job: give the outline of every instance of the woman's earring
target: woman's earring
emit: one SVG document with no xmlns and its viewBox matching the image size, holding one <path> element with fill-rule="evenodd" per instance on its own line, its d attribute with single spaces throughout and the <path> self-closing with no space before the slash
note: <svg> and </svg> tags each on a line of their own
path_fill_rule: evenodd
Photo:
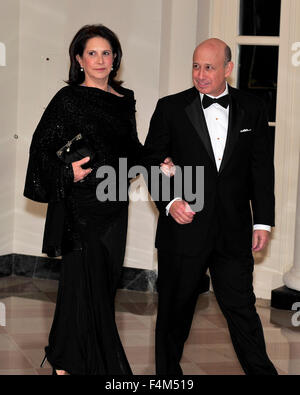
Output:
<svg viewBox="0 0 300 395">
<path fill-rule="evenodd" d="M 80 69 L 81 72 L 84 72 L 84 70 L 82 66 Z"/>
<path fill-rule="evenodd" d="M 112 72 L 114 69 L 112 65 L 111 70 Z"/>
</svg>

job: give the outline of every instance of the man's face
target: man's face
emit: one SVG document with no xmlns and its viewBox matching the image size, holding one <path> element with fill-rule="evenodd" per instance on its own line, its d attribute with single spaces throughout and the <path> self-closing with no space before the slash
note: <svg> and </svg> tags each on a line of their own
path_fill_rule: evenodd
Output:
<svg viewBox="0 0 300 395">
<path fill-rule="evenodd" d="M 230 76 L 233 68 L 233 62 L 228 62 L 225 66 L 225 48 L 224 46 L 205 43 L 196 48 L 193 59 L 193 74 L 192 74 L 194 86 L 199 92 L 217 97 L 224 92 L 226 85 L 226 78 Z"/>
</svg>

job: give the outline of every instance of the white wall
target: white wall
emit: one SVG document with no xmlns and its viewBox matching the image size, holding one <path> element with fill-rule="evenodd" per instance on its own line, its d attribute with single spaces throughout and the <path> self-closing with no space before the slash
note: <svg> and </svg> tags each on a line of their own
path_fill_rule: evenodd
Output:
<svg viewBox="0 0 300 395">
<path fill-rule="evenodd" d="M 46 206 L 32 202 L 22 197 L 30 141 L 34 130 L 46 105 L 57 90 L 64 85 L 63 80 L 67 78 L 68 68 L 68 46 L 75 33 L 85 24 L 104 23 L 119 35 L 124 54 L 120 77 L 125 82 L 124 86 L 131 88 L 135 91 L 137 102 L 137 121 L 140 140 L 144 141 L 148 130 L 149 122 L 158 98 L 163 95 L 191 87 L 191 60 L 196 41 L 198 0 L 188 0 L 184 2 L 180 0 L 89 0 L 84 2 L 80 0 L 20 0 L 20 52 L 18 114 L 17 168 L 16 173 L 15 226 L 13 252 L 32 255 L 41 255 L 41 247 Z M 131 204 L 125 265 L 138 268 L 156 269 L 156 258 L 154 243 L 157 215 L 152 203 L 138 202 Z M 47 56 L 51 61 L 46 61 Z"/>
<path fill-rule="evenodd" d="M 103 23 L 116 32 L 121 40 L 124 56 L 120 78 L 125 81 L 125 86 L 135 90 L 137 99 L 137 116 L 140 140 L 144 140 L 147 131 L 148 123 L 158 95 L 161 15 L 161 1 L 133 0 L 124 1 L 120 0 L 89 0 L 84 2 L 77 0 L 21 0 L 20 47 L 20 64 L 18 114 L 19 136 L 17 154 L 16 200 L 16 221 L 14 243 L 14 251 L 23 254 L 40 255 L 46 205 L 34 203 L 23 198 L 22 194 L 28 157 L 28 150 L 32 134 L 46 105 L 57 90 L 64 85 L 63 80 L 68 78 L 68 47 L 75 33 L 85 24 Z M 131 207 L 131 213 L 128 240 L 127 264 L 136 267 L 152 268 L 154 235 L 153 229 L 155 217 L 151 208 L 145 204 L 139 211 L 140 217 Z M 140 221 L 143 225 L 143 237 L 140 237 Z"/>
<path fill-rule="evenodd" d="M 19 56 L 18 52 L 19 46 L 19 0 L 3 1 L 0 1 L 0 41 L 2 44 L 2 53 L 4 57 L 3 45 L 5 48 L 5 66 L 0 66 L 0 165 L 1 173 L 0 196 L 0 255 L 5 255 L 11 253 L 13 248 L 14 214 L 15 178 L 16 141 L 13 136 L 17 131 L 17 102 L 18 72 Z"/>
</svg>

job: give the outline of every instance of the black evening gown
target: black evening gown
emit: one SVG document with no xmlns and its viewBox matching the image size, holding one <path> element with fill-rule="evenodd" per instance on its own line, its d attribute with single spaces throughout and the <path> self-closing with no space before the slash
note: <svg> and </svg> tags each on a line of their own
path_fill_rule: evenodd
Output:
<svg viewBox="0 0 300 395">
<path fill-rule="evenodd" d="M 124 257 L 127 226 L 127 206 L 118 211 L 115 216 L 104 226 L 88 216 L 80 216 L 77 225 L 83 245 L 82 250 L 73 251 L 63 256 L 55 314 L 49 338 L 49 345 L 46 349 L 46 354 L 51 365 L 57 369 L 65 370 L 71 374 L 97 375 L 110 374 L 116 375 L 131 374 L 131 370 L 120 341 L 115 321 L 114 306 L 114 298 Z M 84 214 L 84 203 L 81 208 Z M 79 196 L 84 200 L 84 194 Z"/>
<path fill-rule="evenodd" d="M 70 374 L 81 375 L 127 375 L 132 373 L 120 340 L 115 320 L 115 312 L 114 301 L 125 253 L 128 210 L 128 201 L 119 201 L 119 158 L 128 158 L 128 167 L 138 163 L 142 155 L 142 147 L 137 138 L 135 122 L 135 104 L 133 92 L 124 88 L 116 88 L 122 97 L 94 88 L 68 86 L 62 89 L 54 98 L 47 108 L 33 137 L 24 195 L 31 199 L 56 204 L 63 201 L 66 212 L 66 218 L 63 239 L 73 239 L 73 248 L 62 248 L 63 254 L 56 308 L 48 345 L 45 349 L 47 358 L 53 368 L 66 371 Z M 92 173 L 81 183 L 72 183 L 72 169 L 62 165 L 54 153 L 70 139 L 81 132 L 97 152 Z M 116 171 L 115 198 L 109 201 L 99 201 L 96 196 L 96 187 L 103 179 L 96 178 L 96 169 L 102 165 L 108 165 Z M 123 183 L 128 186 L 130 181 L 122 179 Z"/>
</svg>

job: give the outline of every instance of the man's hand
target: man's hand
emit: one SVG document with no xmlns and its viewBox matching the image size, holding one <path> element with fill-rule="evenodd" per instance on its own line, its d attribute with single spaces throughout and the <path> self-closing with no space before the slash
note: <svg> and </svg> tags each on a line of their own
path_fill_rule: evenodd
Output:
<svg viewBox="0 0 300 395">
<path fill-rule="evenodd" d="M 81 166 L 88 162 L 89 162 L 90 158 L 88 157 L 85 158 L 79 161 L 73 162 L 72 164 L 74 176 L 74 183 L 81 181 L 89 174 L 90 174 L 92 170 L 91 168 L 87 169 L 82 169 L 82 167 Z"/>
<path fill-rule="evenodd" d="M 256 230 L 253 232 L 252 247 L 253 252 L 258 252 L 263 250 L 267 245 L 269 241 L 270 237 L 270 232 L 265 230 Z"/>
<path fill-rule="evenodd" d="M 183 225 L 188 224 L 192 222 L 195 214 L 191 209 L 188 203 L 182 200 L 178 200 L 174 201 L 170 208 L 169 213 L 177 223 Z"/>
<path fill-rule="evenodd" d="M 160 169 L 166 176 L 171 177 L 175 175 L 176 169 L 176 168 L 171 158 L 169 157 L 167 157 L 164 161 L 164 162 L 160 164 Z"/>
</svg>

